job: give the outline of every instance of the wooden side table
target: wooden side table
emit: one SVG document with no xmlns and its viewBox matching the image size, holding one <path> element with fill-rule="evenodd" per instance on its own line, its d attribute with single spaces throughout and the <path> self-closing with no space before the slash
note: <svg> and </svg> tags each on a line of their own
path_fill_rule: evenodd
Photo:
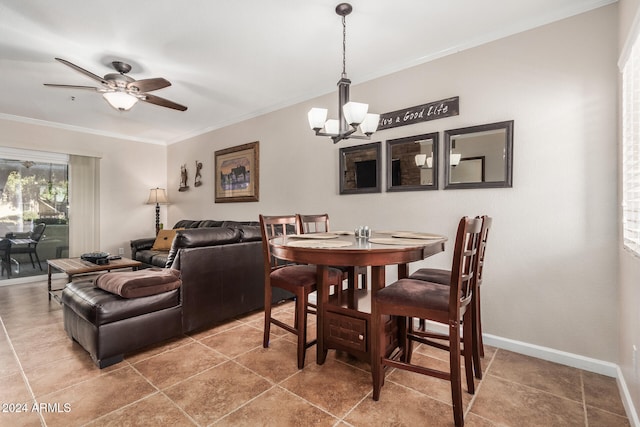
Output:
<svg viewBox="0 0 640 427">
<path fill-rule="evenodd" d="M 47 260 L 48 268 L 48 277 L 47 281 L 49 298 L 50 301 L 52 296 L 60 303 L 59 295 L 55 294 L 65 288 L 52 290 L 51 285 L 52 277 L 52 273 L 54 269 L 66 274 L 68 278 L 68 282 L 72 281 L 73 276 L 81 274 L 93 273 L 103 271 L 109 271 L 118 269 L 131 268 L 135 270 L 143 264 L 141 262 L 125 258 L 110 260 L 108 264 L 100 265 L 89 262 L 79 258 L 63 258 Z"/>
</svg>

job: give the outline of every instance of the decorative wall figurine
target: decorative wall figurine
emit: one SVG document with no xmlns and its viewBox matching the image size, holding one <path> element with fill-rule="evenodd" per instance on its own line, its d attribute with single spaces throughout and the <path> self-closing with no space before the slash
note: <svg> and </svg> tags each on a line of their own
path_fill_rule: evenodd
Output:
<svg viewBox="0 0 640 427">
<path fill-rule="evenodd" d="M 202 162 L 200 162 L 196 160 L 195 162 L 196 166 L 196 170 L 194 182 L 194 187 L 198 187 L 202 185 L 201 178 L 202 178 L 201 171 L 203 165 Z"/>
<path fill-rule="evenodd" d="M 180 192 L 187 191 L 189 188 L 188 183 L 187 185 L 188 179 L 188 173 L 186 164 L 185 164 L 181 166 L 181 177 L 179 190 Z"/>
</svg>

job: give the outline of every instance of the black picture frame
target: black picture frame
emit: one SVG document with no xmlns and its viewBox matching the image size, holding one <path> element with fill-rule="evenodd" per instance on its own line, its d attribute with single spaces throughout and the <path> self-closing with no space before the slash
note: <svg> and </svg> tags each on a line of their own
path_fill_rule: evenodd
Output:
<svg viewBox="0 0 640 427">
<path fill-rule="evenodd" d="M 445 183 L 443 189 L 511 188 L 513 184 L 513 142 L 514 120 L 499 122 L 448 130 L 444 131 L 444 154 L 443 159 Z M 454 154 L 459 155 L 460 161 L 482 157 L 482 180 L 456 181 L 452 180 L 452 168 L 457 166 L 451 166 L 452 150 L 457 150 Z M 486 139 L 490 139 L 489 145 L 485 145 Z"/>
<path fill-rule="evenodd" d="M 439 166 L 439 132 L 433 132 L 394 139 L 386 141 L 386 165 L 387 169 L 386 182 L 388 192 L 438 190 Z M 420 166 L 417 164 L 416 155 L 421 154 L 428 154 L 421 149 L 423 143 L 431 143 L 431 165 L 425 164 Z M 403 184 L 403 180 L 408 183 Z"/>
<path fill-rule="evenodd" d="M 340 194 L 350 194 L 377 193 L 381 192 L 381 142 L 375 142 L 356 146 L 340 148 L 339 153 L 339 170 Z"/>
</svg>

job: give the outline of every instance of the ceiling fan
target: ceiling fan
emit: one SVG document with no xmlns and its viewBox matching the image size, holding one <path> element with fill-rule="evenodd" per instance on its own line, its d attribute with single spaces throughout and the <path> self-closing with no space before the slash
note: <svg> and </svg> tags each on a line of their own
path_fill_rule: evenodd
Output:
<svg viewBox="0 0 640 427">
<path fill-rule="evenodd" d="M 170 86 L 170 82 L 163 78 L 155 78 L 136 80 L 126 75 L 131 69 L 131 65 L 118 61 L 113 61 L 111 64 L 118 73 L 110 73 L 102 77 L 92 73 L 66 60 L 59 58 L 54 58 L 58 61 L 100 83 L 102 87 L 72 85 L 52 84 L 45 83 L 44 86 L 75 89 L 92 90 L 102 94 L 106 101 L 114 108 L 121 111 L 126 111 L 130 109 L 139 101 L 147 102 L 153 104 L 181 111 L 187 110 L 187 107 L 166 99 L 147 93 Z"/>
</svg>

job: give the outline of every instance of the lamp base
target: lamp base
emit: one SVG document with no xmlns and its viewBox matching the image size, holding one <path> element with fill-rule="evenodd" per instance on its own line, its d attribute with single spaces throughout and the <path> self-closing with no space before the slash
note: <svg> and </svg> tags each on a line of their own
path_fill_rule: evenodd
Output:
<svg viewBox="0 0 640 427">
<path fill-rule="evenodd" d="M 156 211 L 156 218 L 155 216 L 156 222 L 155 221 L 156 236 L 157 236 L 159 232 L 160 228 L 160 206 L 157 202 L 156 204 L 156 208 L 155 213 Z"/>
</svg>

